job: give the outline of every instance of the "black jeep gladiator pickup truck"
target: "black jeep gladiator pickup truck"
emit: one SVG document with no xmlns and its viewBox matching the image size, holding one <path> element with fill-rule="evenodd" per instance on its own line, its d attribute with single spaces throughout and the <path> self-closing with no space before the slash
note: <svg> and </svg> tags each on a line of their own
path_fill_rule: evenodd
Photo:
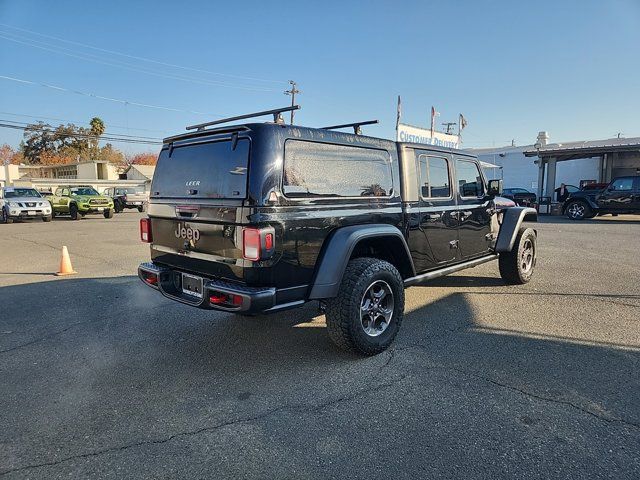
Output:
<svg viewBox="0 0 640 480">
<path fill-rule="evenodd" d="M 599 190 L 585 189 L 572 193 L 564 204 L 563 211 L 570 220 L 581 220 L 605 214 L 640 214 L 640 176 L 626 176 L 616 178 L 604 188 Z"/>
<path fill-rule="evenodd" d="M 536 231 L 520 226 L 524 220 L 537 220 L 536 210 L 524 207 L 503 207 L 513 203 L 500 201 L 501 181 L 486 182 L 476 157 L 460 151 L 417 144 L 402 143 L 360 135 L 360 124 L 352 124 L 355 134 L 333 131 L 339 127 L 308 128 L 283 124 L 281 113 L 298 106 L 232 118 L 236 120 L 273 113 L 274 123 L 255 123 L 209 128 L 223 120 L 187 128 L 193 131 L 165 139 L 153 179 L 147 217 L 140 221 L 141 240 L 150 243 L 151 261 L 138 266 L 140 280 L 165 296 L 191 306 L 250 315 L 277 312 L 317 300 L 325 313 L 329 336 L 338 346 L 366 355 L 378 354 L 390 345 L 402 324 L 405 287 L 497 259 L 503 280 L 513 285 L 529 282 L 536 263 Z"/>
</svg>

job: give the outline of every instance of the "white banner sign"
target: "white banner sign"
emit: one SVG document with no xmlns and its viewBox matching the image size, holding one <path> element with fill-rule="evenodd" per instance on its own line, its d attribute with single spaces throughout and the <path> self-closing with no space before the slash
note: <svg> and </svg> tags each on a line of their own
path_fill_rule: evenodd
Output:
<svg viewBox="0 0 640 480">
<path fill-rule="evenodd" d="M 440 132 L 434 131 L 433 139 L 431 136 L 431 130 L 412 126 L 410 125 L 399 123 L 397 131 L 397 141 L 402 142 L 415 143 L 453 148 L 455 149 L 459 148 L 460 144 L 459 136 L 447 134 Z"/>
</svg>

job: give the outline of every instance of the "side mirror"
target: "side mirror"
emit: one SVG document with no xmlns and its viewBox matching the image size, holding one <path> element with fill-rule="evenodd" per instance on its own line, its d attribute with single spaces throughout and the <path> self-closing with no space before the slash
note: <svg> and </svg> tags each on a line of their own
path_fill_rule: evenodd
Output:
<svg viewBox="0 0 640 480">
<path fill-rule="evenodd" d="M 501 179 L 493 179 L 488 181 L 488 195 L 493 196 L 493 197 L 502 195 L 503 191 L 503 180 Z"/>
</svg>

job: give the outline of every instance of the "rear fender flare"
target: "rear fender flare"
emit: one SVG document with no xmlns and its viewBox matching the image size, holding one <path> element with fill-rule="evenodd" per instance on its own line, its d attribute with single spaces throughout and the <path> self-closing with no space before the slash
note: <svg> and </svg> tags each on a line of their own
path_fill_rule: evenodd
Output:
<svg viewBox="0 0 640 480">
<path fill-rule="evenodd" d="M 508 252 L 512 250 L 519 230 L 521 225 L 524 220 L 531 221 L 537 221 L 537 211 L 529 207 L 511 207 L 503 210 L 503 218 L 502 222 L 496 243 L 495 250 L 497 253 Z"/>
<path fill-rule="evenodd" d="M 356 225 L 339 228 L 326 240 L 317 264 L 316 271 L 310 292 L 309 299 L 323 299 L 337 296 L 344 272 L 354 250 L 358 243 L 364 240 L 374 238 L 387 239 L 403 246 L 396 249 L 395 254 L 404 261 L 408 261 L 413 276 L 415 271 L 408 245 L 401 231 L 394 226 L 386 224 L 372 224 L 370 225 Z"/>
</svg>

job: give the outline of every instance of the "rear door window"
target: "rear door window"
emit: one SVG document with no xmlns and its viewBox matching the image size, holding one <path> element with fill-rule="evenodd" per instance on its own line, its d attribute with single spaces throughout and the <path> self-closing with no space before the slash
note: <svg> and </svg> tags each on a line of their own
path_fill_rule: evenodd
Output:
<svg viewBox="0 0 640 480">
<path fill-rule="evenodd" d="M 351 146 L 294 140 L 288 140 L 285 145 L 283 193 L 291 198 L 330 197 L 366 197 L 391 196 L 393 185 L 389 151 Z"/>
<path fill-rule="evenodd" d="M 451 189 L 448 163 L 446 158 L 423 155 L 419 155 L 420 185 L 420 193 L 423 198 L 447 198 L 451 197 Z"/>
<path fill-rule="evenodd" d="M 152 196 L 157 198 L 162 197 L 244 199 L 247 195 L 247 184 L 250 143 L 248 139 L 239 139 L 234 149 L 231 140 L 191 144 L 176 146 L 170 151 L 169 147 L 164 147 L 160 153 L 153 179 Z"/>
</svg>

